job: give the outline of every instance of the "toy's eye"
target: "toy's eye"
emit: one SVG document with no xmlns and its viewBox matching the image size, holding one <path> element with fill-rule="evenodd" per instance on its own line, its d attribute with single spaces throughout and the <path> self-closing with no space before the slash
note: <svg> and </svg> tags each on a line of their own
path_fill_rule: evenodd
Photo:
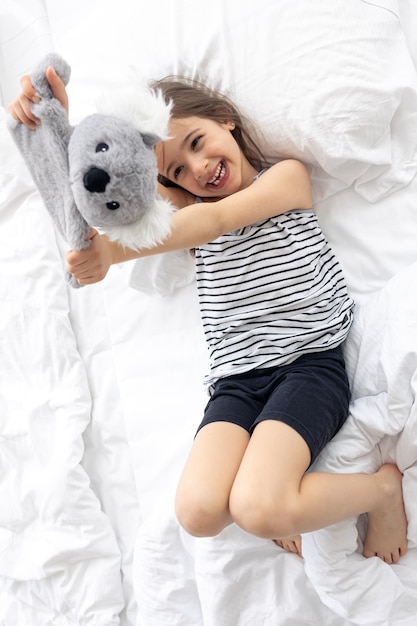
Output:
<svg viewBox="0 0 417 626">
<path fill-rule="evenodd" d="M 110 210 L 115 210 L 119 208 L 120 206 L 119 202 L 113 201 L 111 202 L 106 203 L 107 208 Z"/>
<path fill-rule="evenodd" d="M 109 150 L 109 146 L 106 143 L 102 142 L 97 145 L 95 151 L 96 153 L 101 152 L 106 152 Z"/>
</svg>

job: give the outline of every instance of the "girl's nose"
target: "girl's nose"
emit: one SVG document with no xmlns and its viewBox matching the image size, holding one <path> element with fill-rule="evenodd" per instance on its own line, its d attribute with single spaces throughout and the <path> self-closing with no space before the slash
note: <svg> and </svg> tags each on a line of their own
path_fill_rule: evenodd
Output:
<svg viewBox="0 0 417 626">
<path fill-rule="evenodd" d="M 206 173 L 208 165 L 208 161 L 206 159 L 200 158 L 195 157 L 192 162 L 191 169 L 194 176 L 196 180 L 197 180 Z"/>
</svg>

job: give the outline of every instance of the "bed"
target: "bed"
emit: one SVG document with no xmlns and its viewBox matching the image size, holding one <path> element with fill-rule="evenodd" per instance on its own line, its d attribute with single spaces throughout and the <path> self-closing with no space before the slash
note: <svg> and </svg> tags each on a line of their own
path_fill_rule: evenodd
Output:
<svg viewBox="0 0 417 626">
<path fill-rule="evenodd" d="M 417 5 L 411 0 L 280 0 L 216 0 L 198 5 L 190 0 L 119 1 L 101 0 L 2 0 L 0 12 L 0 356 L 0 625 L 8 626 L 415 626 L 417 607 L 417 82 Z M 351 413 L 345 426 L 321 454 L 314 468 L 334 472 L 373 472 L 384 460 L 397 463 L 404 475 L 404 494 L 408 523 L 408 554 L 393 566 L 361 554 L 366 519 L 360 516 L 303 537 L 304 560 L 231 525 L 215 538 L 194 540 L 179 527 L 172 508 L 176 484 L 206 401 L 202 380 L 208 364 L 195 291 L 193 260 L 187 251 L 115 266 L 101 283 L 74 291 L 64 281 L 66 244 L 57 236 L 36 189 L 6 129 L 6 104 L 18 94 L 20 78 L 40 57 L 55 49 L 71 64 L 70 119 L 74 124 L 95 110 L 97 97 L 107 89 L 117 89 L 134 75 L 146 80 L 175 72 L 202 78 L 231 95 L 259 126 L 265 151 L 274 158 L 293 157 L 303 160 L 311 171 L 315 207 L 324 231 L 339 258 L 356 305 L 354 325 L 344 348 L 352 387 Z"/>
</svg>

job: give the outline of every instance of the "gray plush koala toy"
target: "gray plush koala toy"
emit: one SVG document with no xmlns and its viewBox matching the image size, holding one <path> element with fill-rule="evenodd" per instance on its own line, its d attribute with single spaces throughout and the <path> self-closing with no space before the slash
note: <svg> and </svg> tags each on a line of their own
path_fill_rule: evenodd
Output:
<svg viewBox="0 0 417 626">
<path fill-rule="evenodd" d="M 42 123 L 33 131 L 10 117 L 8 124 L 13 137 L 29 169 L 56 227 L 73 250 L 87 249 L 91 242 L 85 238 L 92 226 L 104 232 L 113 240 L 133 249 L 150 247 L 163 240 L 170 232 L 172 205 L 157 195 L 157 166 L 154 151 L 155 144 L 166 136 L 171 106 L 165 103 L 160 95 L 143 89 L 120 94 L 115 100 L 105 105 L 105 112 L 89 115 L 74 127 L 70 125 L 65 110 L 53 95 L 45 75 L 46 69 L 51 65 L 66 85 L 70 77 L 70 66 L 57 54 L 49 54 L 39 64 L 31 75 L 32 84 L 41 98 L 40 102 L 32 105 L 33 111 Z M 78 282 L 68 273 L 68 282 L 74 287 L 80 287 Z"/>
</svg>

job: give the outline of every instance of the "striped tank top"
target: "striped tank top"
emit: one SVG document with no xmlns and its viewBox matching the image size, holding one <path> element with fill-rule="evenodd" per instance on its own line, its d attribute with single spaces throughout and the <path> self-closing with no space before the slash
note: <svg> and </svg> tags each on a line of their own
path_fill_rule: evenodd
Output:
<svg viewBox="0 0 417 626">
<path fill-rule="evenodd" d="M 335 348 L 345 339 L 352 322 L 353 302 L 348 294 L 341 269 L 321 230 L 315 212 L 303 209 L 291 211 L 224 235 L 215 240 L 196 249 L 196 276 L 201 315 L 210 358 L 210 371 L 204 382 L 209 387 L 220 378 L 257 369 L 287 364 L 304 354 Z"/>
</svg>

